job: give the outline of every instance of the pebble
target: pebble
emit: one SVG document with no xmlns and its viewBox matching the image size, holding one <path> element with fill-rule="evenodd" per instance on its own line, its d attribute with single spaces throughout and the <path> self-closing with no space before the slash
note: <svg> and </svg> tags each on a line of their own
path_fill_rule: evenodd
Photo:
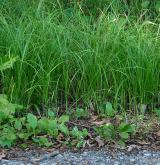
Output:
<svg viewBox="0 0 160 165">
<path fill-rule="evenodd" d="M 132 159 L 131 157 L 130 162 L 135 162 L 137 160 L 133 158 Z"/>
<path fill-rule="evenodd" d="M 148 157 L 151 156 L 151 153 L 144 153 L 144 156 Z"/>
<path fill-rule="evenodd" d="M 105 163 L 101 163 L 98 165 L 107 165 Z"/>
<path fill-rule="evenodd" d="M 119 165 L 121 163 L 117 161 L 116 162 L 115 160 L 114 165 Z"/>
</svg>

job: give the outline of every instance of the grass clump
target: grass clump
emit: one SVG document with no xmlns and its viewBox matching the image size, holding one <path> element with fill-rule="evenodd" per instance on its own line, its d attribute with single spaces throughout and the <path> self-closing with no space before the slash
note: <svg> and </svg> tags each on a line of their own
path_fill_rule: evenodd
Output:
<svg viewBox="0 0 160 165">
<path fill-rule="evenodd" d="M 4 71 L 2 75 L 3 87 L 3 92 L 7 94 L 12 101 L 33 107 L 35 105 L 43 109 L 47 106 L 54 106 L 56 107 L 63 106 L 67 108 L 70 105 L 81 102 L 87 106 L 91 101 L 98 106 L 100 100 L 100 104 L 104 101 L 111 101 L 115 109 L 125 110 L 126 109 L 137 109 L 132 105 L 147 104 L 151 109 L 157 106 L 160 98 L 159 94 L 160 88 L 160 66 L 159 45 L 160 41 L 159 36 L 159 27 L 158 23 L 140 19 L 133 21 L 130 16 L 126 16 L 113 12 L 101 11 L 97 17 L 85 15 L 80 9 L 74 8 L 69 15 L 63 7 L 58 7 L 56 3 L 49 4 L 49 1 L 38 3 L 34 2 L 33 7 L 29 6 L 22 1 L 17 3 L 13 2 L 3 3 L 3 8 L 0 15 L 0 31 L 1 39 L 0 44 L 1 52 L 1 56 L 7 57 L 12 56 L 17 59 L 13 68 L 9 70 Z"/>
</svg>

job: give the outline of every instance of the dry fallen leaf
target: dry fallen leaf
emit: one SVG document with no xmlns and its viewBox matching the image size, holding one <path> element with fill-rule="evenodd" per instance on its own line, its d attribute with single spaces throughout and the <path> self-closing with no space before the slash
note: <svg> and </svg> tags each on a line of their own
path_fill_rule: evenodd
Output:
<svg viewBox="0 0 160 165">
<path fill-rule="evenodd" d="M 138 144 L 143 145 L 149 145 L 150 143 L 151 142 L 142 141 L 138 141 Z"/>
<path fill-rule="evenodd" d="M 100 121 L 96 121 L 92 122 L 94 124 L 98 126 L 105 124 L 110 123 L 110 120 L 108 119 L 104 119 Z"/>
<path fill-rule="evenodd" d="M 160 129 L 157 133 L 156 131 L 156 134 L 159 138 L 160 136 Z"/>
<path fill-rule="evenodd" d="M 98 116 L 92 115 L 91 117 L 91 121 L 96 121 L 98 118 Z"/>
<path fill-rule="evenodd" d="M 1 160 L 6 157 L 4 150 L 1 150 L 0 148 L 0 160 Z"/>
<path fill-rule="evenodd" d="M 95 139 L 98 144 L 98 147 L 100 147 L 104 146 L 104 142 L 98 135 Z"/>
<path fill-rule="evenodd" d="M 135 145 L 132 145 L 128 146 L 128 147 L 127 151 L 130 152 L 134 149 L 139 149 L 141 147 L 136 145 Z"/>
</svg>

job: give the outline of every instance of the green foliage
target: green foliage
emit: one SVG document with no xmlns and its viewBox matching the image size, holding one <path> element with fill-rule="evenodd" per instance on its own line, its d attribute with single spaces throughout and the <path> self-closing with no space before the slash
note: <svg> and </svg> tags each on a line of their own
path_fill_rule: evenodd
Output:
<svg viewBox="0 0 160 165">
<path fill-rule="evenodd" d="M 78 120 L 79 119 L 87 118 L 89 115 L 87 108 L 86 109 L 80 108 L 76 108 L 75 116 Z"/>
<path fill-rule="evenodd" d="M 159 120 L 160 118 L 160 109 L 156 109 L 155 112 L 158 118 Z"/>
<path fill-rule="evenodd" d="M 65 136 L 70 136 L 69 129 L 66 124 L 69 120 L 69 116 L 65 115 L 60 116 L 62 117 L 56 118 L 55 119 L 54 114 L 50 111 L 48 111 L 48 119 L 47 117 L 43 117 L 39 118 L 33 114 L 29 113 L 27 115 L 20 118 L 15 116 L 15 113 L 18 108 L 22 108 L 21 106 L 14 104 L 10 103 L 7 99 L 6 95 L 0 95 L 0 120 L 1 124 L 0 129 L 1 134 L 0 137 L 0 147 L 8 147 L 8 148 L 17 143 L 15 142 L 19 140 L 23 142 L 27 140 L 32 139 L 34 143 L 38 144 L 39 146 L 43 146 L 48 147 L 52 145 L 52 142 L 49 141 L 49 139 L 55 139 L 58 137 L 59 133 L 61 133 Z M 83 137 L 84 132 L 83 130 L 82 135 Z M 43 137 L 46 136 L 48 137 Z"/>
<path fill-rule="evenodd" d="M 50 135 L 55 138 L 58 136 L 58 124 L 56 119 L 54 119 L 42 118 L 38 120 L 38 131 L 39 129 L 41 133 L 42 131 L 42 133 Z"/>
<path fill-rule="evenodd" d="M 62 115 L 58 120 L 59 122 L 63 124 L 69 121 L 69 116 L 67 115 Z"/>
<path fill-rule="evenodd" d="M 48 111 L 48 117 L 53 118 L 55 117 L 55 113 L 53 111 L 49 110 Z"/>
<path fill-rule="evenodd" d="M 14 66 L 12 65 L 16 62 L 17 58 L 18 57 L 9 58 L 9 59 L 5 56 L 4 56 L 0 58 L 0 71 L 3 71 L 12 67 Z"/>
<path fill-rule="evenodd" d="M 62 3 L 62 5 L 68 12 L 70 11 L 70 15 L 71 14 L 71 8 L 72 9 L 72 13 L 75 9 L 79 9 L 82 10 L 84 14 L 88 15 L 97 16 L 101 13 L 101 11 L 109 13 L 113 13 L 113 12 L 117 14 L 123 14 L 125 13 L 130 15 L 131 17 L 137 19 L 135 18 L 140 17 L 141 13 L 145 10 L 146 12 L 147 10 L 150 11 L 145 13 L 147 13 L 146 15 L 150 18 L 155 18 L 160 15 L 159 14 L 158 12 L 159 10 L 160 4 L 158 0 L 133 0 L 135 1 L 129 0 L 84 0 L 80 1 L 66 1 Z M 70 10 L 68 10 L 66 9 L 70 9 Z"/>
<path fill-rule="evenodd" d="M 113 117 L 115 114 L 115 110 L 113 108 L 111 103 L 109 102 L 103 104 L 99 107 L 100 111 L 102 117 Z"/>
<path fill-rule="evenodd" d="M 53 145 L 53 143 L 48 141 L 48 138 L 44 137 L 38 137 L 36 138 L 31 138 L 34 140 L 32 141 L 36 143 L 40 146 L 43 147 L 46 146 L 44 147 L 49 147 Z"/>
<path fill-rule="evenodd" d="M 116 132 L 115 134 L 115 129 L 113 124 L 109 123 L 110 124 L 106 124 L 101 126 L 97 128 L 95 128 L 96 133 L 102 137 L 103 139 L 110 140 L 115 139 L 115 136 Z"/>
<path fill-rule="evenodd" d="M 71 136 L 74 136 L 72 137 L 76 139 L 76 147 L 79 148 L 86 146 L 85 145 L 85 140 L 84 139 L 88 136 L 88 132 L 87 129 L 83 129 L 81 132 L 76 126 L 71 130 L 71 133 L 70 131 Z"/>
<path fill-rule="evenodd" d="M 0 133 L 1 131 L 0 138 L 0 147 L 8 147 L 8 148 L 12 146 L 14 143 L 15 145 L 16 139 L 17 141 L 16 133 L 13 127 L 10 126 L 6 124 L 7 125 L 2 125 L 4 126 L 0 128 Z"/>
<path fill-rule="evenodd" d="M 135 125 L 128 124 L 124 123 L 121 123 L 121 124 L 117 126 L 110 123 L 108 124 L 106 124 L 101 126 L 97 128 L 95 128 L 95 130 L 97 134 L 98 135 L 104 139 L 108 141 L 113 141 L 115 142 L 122 147 L 126 146 L 125 145 L 125 141 L 129 139 L 130 135 L 134 133 L 135 131 Z"/>
<path fill-rule="evenodd" d="M 7 120 L 13 117 L 11 116 L 15 113 L 16 109 L 22 109 L 23 107 L 19 105 L 10 103 L 8 100 L 6 95 L 2 94 L 0 94 L 0 123 L 2 123 Z"/>
<path fill-rule="evenodd" d="M 19 131 L 22 129 L 22 124 L 20 120 L 16 119 L 14 124 L 14 128 Z"/>
<path fill-rule="evenodd" d="M 65 134 L 63 135 L 69 135 L 69 130 L 67 126 L 63 123 L 61 124 L 60 124 L 58 128 L 60 132 L 61 131 L 63 133 Z"/>
<path fill-rule="evenodd" d="M 117 129 L 120 139 L 118 142 L 118 143 L 120 146 L 124 146 L 125 144 L 124 145 L 125 140 L 129 139 L 130 135 L 134 133 L 135 131 L 135 125 L 125 124 L 127 123 L 121 123 L 118 127 Z"/>
<path fill-rule="evenodd" d="M 28 113 L 27 116 L 27 123 L 28 121 L 27 127 L 28 129 L 32 129 L 35 130 L 37 126 L 38 122 L 37 121 L 37 117 L 34 115 L 30 113 Z"/>
<path fill-rule="evenodd" d="M 142 8 L 145 9 L 143 8 L 148 8 L 150 3 L 150 1 L 148 0 L 144 1 L 141 3 Z"/>
<path fill-rule="evenodd" d="M 155 7 L 155 8 L 159 13 L 160 11 L 160 1 L 157 1 Z"/>
<path fill-rule="evenodd" d="M 84 137 L 88 136 L 88 134 L 87 129 L 83 129 L 82 131 L 78 130 L 78 128 L 76 126 L 72 129 L 71 134 L 74 138 L 75 137 L 80 140 L 81 139 L 86 138 Z"/>
<path fill-rule="evenodd" d="M 15 144 L 18 139 L 20 139 L 23 143 L 27 140 L 32 139 L 34 143 L 38 144 L 39 146 L 43 146 L 48 147 L 52 145 L 52 142 L 49 141 L 47 137 L 43 136 L 47 136 L 53 139 L 55 139 L 58 137 L 59 133 L 63 133 L 65 137 L 66 136 L 72 135 L 74 139 L 80 139 L 82 144 L 82 142 L 83 138 L 87 136 L 87 130 L 80 131 L 74 132 L 77 129 L 72 130 L 70 134 L 69 128 L 64 124 L 69 121 L 69 117 L 66 115 L 64 115 L 57 119 L 51 119 L 44 117 L 39 119 L 34 115 L 30 113 L 28 113 L 26 117 L 20 118 L 15 118 L 13 114 L 12 119 L 13 120 L 8 120 L 7 124 L 3 124 L 0 128 L 1 133 L 0 138 L 0 146 L 3 147 L 8 147 L 8 148 Z M 80 148 L 79 140 L 77 144 Z M 12 124 L 13 121 L 13 126 Z"/>
</svg>

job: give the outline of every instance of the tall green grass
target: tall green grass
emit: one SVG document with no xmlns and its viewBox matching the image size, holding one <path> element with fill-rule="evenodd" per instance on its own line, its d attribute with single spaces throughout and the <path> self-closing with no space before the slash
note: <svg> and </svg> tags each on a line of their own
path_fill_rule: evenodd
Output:
<svg viewBox="0 0 160 165">
<path fill-rule="evenodd" d="M 151 105 L 151 107 L 157 106 L 160 101 L 160 28 L 157 23 L 145 20 L 138 19 L 134 21 L 127 16 L 113 12 L 100 12 L 99 16 L 95 18 L 84 14 L 80 9 L 75 9 L 70 12 L 60 6 L 59 8 L 53 4 L 45 7 L 42 0 L 30 7 L 21 2 L 15 7 L 11 6 L 3 7 L 0 16 L 0 52 L 2 56 L 16 57 L 17 59 L 12 69 L 4 71 L 2 75 L 3 87 L 3 92 L 10 96 L 12 101 L 26 105 L 38 106 L 44 109 L 48 106 L 65 106 L 66 108 L 76 103 L 78 107 L 82 103 L 87 105 L 91 103 L 97 105 L 105 101 L 111 101 L 116 109 L 120 107 L 121 110 L 132 109 L 134 105 L 141 103 Z"/>
</svg>

